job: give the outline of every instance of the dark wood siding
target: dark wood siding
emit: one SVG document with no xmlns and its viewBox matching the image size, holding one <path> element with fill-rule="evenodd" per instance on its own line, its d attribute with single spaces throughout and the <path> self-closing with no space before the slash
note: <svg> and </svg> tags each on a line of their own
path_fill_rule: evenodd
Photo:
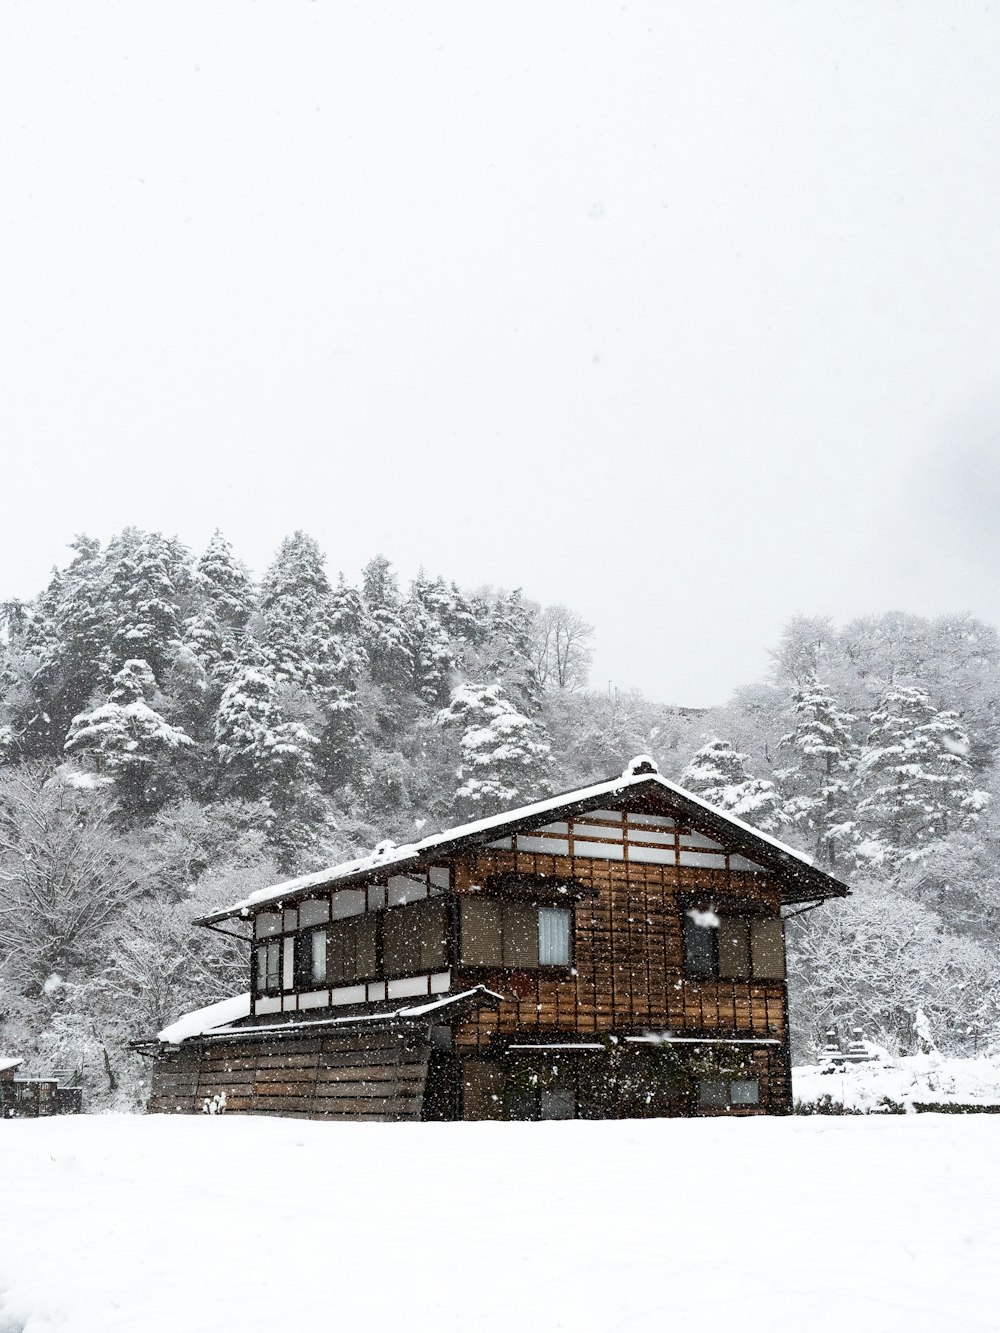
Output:
<svg viewBox="0 0 1000 1333">
<path fill-rule="evenodd" d="M 308 1118 L 399 1121 L 420 1119 L 428 1066 L 429 1042 L 422 1036 L 386 1029 L 306 1038 L 291 1033 L 278 1039 L 249 1039 L 187 1046 L 156 1061 L 149 1112 L 200 1113 L 205 1100 L 226 1093 L 226 1111 L 304 1116 Z"/>
</svg>

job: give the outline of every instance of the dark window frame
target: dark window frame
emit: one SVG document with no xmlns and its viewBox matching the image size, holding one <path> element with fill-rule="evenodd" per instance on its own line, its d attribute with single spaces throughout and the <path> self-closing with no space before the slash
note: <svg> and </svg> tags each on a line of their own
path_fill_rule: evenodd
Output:
<svg viewBox="0 0 1000 1333">
<path fill-rule="evenodd" d="M 576 902 L 561 901 L 554 903 L 545 897 L 539 900 L 534 897 L 519 899 L 507 894 L 487 894 L 458 895 L 457 932 L 455 942 L 456 969 L 464 973 L 513 973 L 526 972 L 542 974 L 548 976 L 571 975 L 576 965 Z M 560 910 L 569 914 L 568 940 L 569 948 L 568 962 L 563 963 L 544 963 L 539 960 L 532 964 L 506 962 L 496 963 L 483 963 L 467 961 L 463 956 L 461 906 L 464 901 L 489 901 L 503 907 L 507 905 L 531 908 L 534 913 L 535 937 L 540 954 L 540 926 L 539 915 L 542 910 Z M 503 951 L 503 934 L 500 945 Z"/>
<path fill-rule="evenodd" d="M 254 941 L 252 955 L 252 969 L 253 991 L 258 996 L 274 996 L 283 994 L 283 973 L 284 937 L 280 935 L 270 935 Z M 260 983 L 259 955 L 261 950 L 268 951 L 273 948 L 277 950 L 277 968 L 273 973 L 265 963 L 265 977 L 263 987 Z M 275 978 L 273 985 L 269 980 Z"/>
<path fill-rule="evenodd" d="M 687 979 L 705 981 L 773 982 L 785 984 L 787 980 L 787 966 L 784 955 L 783 918 L 779 915 L 723 907 L 718 910 L 714 908 L 696 909 L 713 911 L 720 921 L 720 926 L 701 926 L 690 916 L 690 909 L 685 911 L 682 920 L 684 974 Z M 763 923 L 781 923 L 782 961 L 782 976 L 767 976 L 757 972 L 754 965 L 754 927 Z M 719 934 L 724 922 L 737 922 L 747 929 L 747 948 L 748 970 L 744 973 L 725 975 L 721 972 Z M 704 932 L 709 937 L 711 954 L 708 970 L 695 970 L 691 944 L 694 930 Z"/>
<path fill-rule="evenodd" d="M 696 1103 L 699 1112 L 710 1111 L 726 1111 L 737 1110 L 748 1107 L 758 1108 L 762 1105 L 761 1096 L 761 1078 L 756 1075 L 733 1076 L 721 1073 L 718 1077 L 700 1079 L 697 1086 Z M 733 1100 L 733 1091 L 736 1084 L 754 1084 L 754 1099 Z M 709 1088 L 723 1089 L 725 1100 L 713 1100 L 708 1093 Z"/>
</svg>

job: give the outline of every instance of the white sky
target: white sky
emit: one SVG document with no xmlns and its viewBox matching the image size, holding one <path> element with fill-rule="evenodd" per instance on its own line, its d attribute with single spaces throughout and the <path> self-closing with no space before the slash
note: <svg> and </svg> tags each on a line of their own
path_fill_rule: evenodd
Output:
<svg viewBox="0 0 1000 1333">
<path fill-rule="evenodd" d="M 471 586 L 495 582 L 573 606 L 596 625 L 595 684 L 635 685 L 666 702 L 710 703 L 758 674 L 788 615 L 961 610 L 1000 620 L 996 535 L 1000 496 L 1000 8 L 978 3 L 765 3 L 417 3 L 14 3 L 0 7 L 0 445 L 3 449 L 0 596 L 33 594 L 77 530 L 105 538 L 127 523 L 169 531 L 199 548 L 218 524 L 253 568 L 263 569 L 284 533 L 303 526 L 351 578 L 380 549 L 409 577 L 421 565 Z"/>
</svg>

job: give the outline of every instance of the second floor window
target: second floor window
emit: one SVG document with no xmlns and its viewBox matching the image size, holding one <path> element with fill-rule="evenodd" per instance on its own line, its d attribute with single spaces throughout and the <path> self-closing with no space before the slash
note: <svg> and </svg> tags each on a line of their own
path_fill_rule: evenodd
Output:
<svg viewBox="0 0 1000 1333">
<path fill-rule="evenodd" d="M 281 960 L 281 941 L 277 939 L 259 945 L 256 952 L 257 964 L 257 988 L 260 993 L 280 990 L 282 977 Z"/>
<path fill-rule="evenodd" d="M 785 975 L 783 924 L 778 917 L 749 917 L 718 915 L 714 912 L 693 909 L 684 916 L 685 973 L 690 977 L 702 979 L 783 979 Z"/>
<path fill-rule="evenodd" d="M 487 897 L 472 896 L 461 898 L 461 933 L 460 956 L 463 965 L 517 969 L 533 969 L 546 966 L 568 966 L 571 962 L 571 910 Z"/>
</svg>

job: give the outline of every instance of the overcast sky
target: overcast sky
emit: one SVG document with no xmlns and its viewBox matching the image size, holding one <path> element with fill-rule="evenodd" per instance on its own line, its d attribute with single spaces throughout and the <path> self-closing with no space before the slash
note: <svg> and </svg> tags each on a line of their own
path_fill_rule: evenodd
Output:
<svg viewBox="0 0 1000 1333">
<path fill-rule="evenodd" d="M 569 603 L 596 626 L 595 679 L 676 703 L 710 704 L 761 673 L 784 620 L 797 611 L 846 617 L 879 610 L 964 611 L 1000 620 L 996 533 L 1000 498 L 1000 7 L 976 3 L 584 3 L 180 3 L 8 3 L 0 7 L 0 596 L 33 594 L 78 530 L 106 539 L 127 523 L 176 533 L 198 549 L 218 525 L 258 572 L 288 530 L 306 528 L 350 578 L 379 550 L 408 578 L 421 565 L 466 584 L 522 585 L 532 598 Z"/>
</svg>

